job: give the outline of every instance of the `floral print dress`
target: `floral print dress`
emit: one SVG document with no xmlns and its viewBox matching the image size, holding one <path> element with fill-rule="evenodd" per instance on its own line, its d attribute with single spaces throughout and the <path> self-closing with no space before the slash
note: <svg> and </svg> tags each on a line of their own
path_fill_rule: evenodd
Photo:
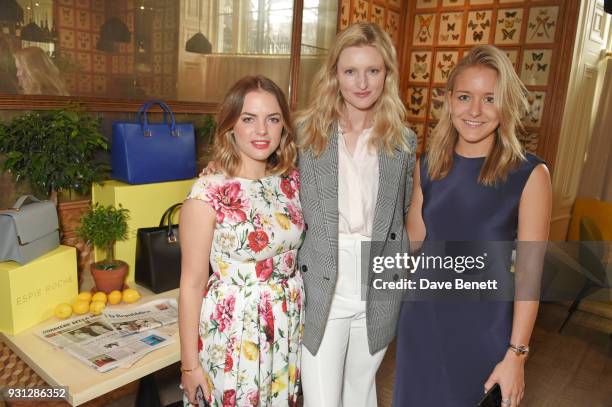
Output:
<svg viewBox="0 0 612 407">
<path fill-rule="evenodd" d="M 211 272 L 201 309 L 200 324 L 199 356 L 211 389 L 211 406 L 297 406 L 301 341 L 302 337 L 304 291 L 302 277 L 296 266 L 297 250 L 303 241 L 304 223 L 299 198 L 299 174 L 296 170 L 288 176 L 271 176 L 256 180 L 228 178 L 221 174 L 203 176 L 196 181 L 188 198 L 199 199 L 208 203 L 216 212 L 216 223 L 210 255 Z"/>
</svg>

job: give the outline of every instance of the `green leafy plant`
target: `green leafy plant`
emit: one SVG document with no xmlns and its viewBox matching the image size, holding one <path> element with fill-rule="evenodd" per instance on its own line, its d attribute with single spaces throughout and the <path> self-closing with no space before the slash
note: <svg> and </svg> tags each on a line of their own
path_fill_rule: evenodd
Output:
<svg viewBox="0 0 612 407">
<path fill-rule="evenodd" d="M 98 268 L 106 270 L 111 270 L 118 267 L 114 257 L 114 242 L 126 240 L 128 237 L 128 230 L 129 210 L 122 207 L 116 208 L 111 205 L 105 206 L 95 203 L 89 212 L 85 213 L 81 218 L 81 226 L 77 228 L 76 232 L 79 237 L 88 244 L 92 245 L 105 251 L 105 259 L 97 264 Z"/>
<path fill-rule="evenodd" d="M 57 203 L 57 193 L 61 191 L 68 192 L 76 191 L 81 194 L 87 194 L 90 190 L 92 182 L 100 182 L 110 168 L 107 164 L 96 159 L 97 154 L 108 149 L 107 141 L 100 131 L 100 119 L 67 107 L 63 109 L 53 111 L 31 112 L 15 117 L 0 128 L 0 150 L 6 157 L 2 170 L 13 174 L 16 181 L 25 181 L 29 183 L 36 194 L 48 197 Z"/>
<path fill-rule="evenodd" d="M 202 151 L 203 159 L 206 161 L 211 158 L 215 131 L 216 131 L 216 121 L 212 115 L 203 115 L 195 121 L 194 127 L 198 142 Z"/>
</svg>

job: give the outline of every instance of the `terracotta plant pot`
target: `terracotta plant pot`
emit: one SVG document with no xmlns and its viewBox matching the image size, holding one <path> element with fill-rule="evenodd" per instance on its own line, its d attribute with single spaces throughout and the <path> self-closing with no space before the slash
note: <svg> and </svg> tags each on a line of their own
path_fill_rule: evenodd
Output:
<svg viewBox="0 0 612 407">
<path fill-rule="evenodd" d="M 128 272 L 128 264 L 120 260 L 116 260 L 120 267 L 110 270 L 97 269 L 97 265 L 100 263 L 92 263 L 90 269 L 95 282 L 96 290 L 105 292 L 107 294 L 114 290 L 122 290 L 126 276 Z"/>
</svg>

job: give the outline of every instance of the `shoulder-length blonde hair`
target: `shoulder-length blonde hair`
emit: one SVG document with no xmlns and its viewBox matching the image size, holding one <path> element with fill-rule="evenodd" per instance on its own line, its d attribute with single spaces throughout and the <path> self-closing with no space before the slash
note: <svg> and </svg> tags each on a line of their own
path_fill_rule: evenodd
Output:
<svg viewBox="0 0 612 407">
<path fill-rule="evenodd" d="M 21 73 L 18 78 L 20 86 L 25 94 L 54 95 L 68 96 L 69 93 L 59 70 L 45 51 L 38 47 L 28 47 L 13 52 L 17 68 Z"/>
<path fill-rule="evenodd" d="M 458 137 L 458 133 L 452 122 L 449 106 L 452 93 L 458 76 L 469 67 L 480 66 L 490 68 L 497 72 L 497 79 L 494 94 L 494 102 L 499 113 L 500 123 L 495 132 L 493 144 L 480 171 L 478 183 L 489 186 L 494 185 L 497 180 L 505 180 L 509 171 L 517 167 L 519 163 L 525 159 L 524 149 L 516 136 L 517 131 L 521 131 L 523 127 L 521 120 L 528 108 L 527 95 L 528 91 L 514 70 L 512 64 L 506 55 L 496 47 L 489 45 L 481 45 L 471 49 L 450 73 L 446 88 L 445 102 L 439 123 L 434 130 L 431 144 L 427 153 L 428 173 L 430 179 L 440 179 L 445 177 L 449 172 L 453 164 L 453 156 Z"/>
<path fill-rule="evenodd" d="M 295 127 L 299 130 L 298 146 L 302 149 L 311 149 L 317 157 L 326 147 L 334 125 L 340 117 L 344 104 L 344 100 L 339 90 L 339 85 L 337 77 L 337 67 L 339 56 L 344 49 L 355 46 L 372 46 L 381 54 L 386 68 L 386 74 L 384 86 L 381 96 L 373 107 L 373 114 L 374 123 L 370 141 L 373 146 L 381 148 L 388 154 L 392 154 L 393 149 L 397 147 L 408 149 L 403 135 L 404 123 L 406 111 L 399 95 L 399 76 L 396 51 L 389 36 L 377 24 L 360 22 L 350 26 L 338 34 L 328 54 L 324 64 L 318 72 L 312 85 L 311 99 L 307 108 L 298 114 Z"/>
<path fill-rule="evenodd" d="M 241 160 L 239 151 L 234 138 L 233 129 L 242 112 L 245 98 L 248 93 L 255 91 L 264 91 L 270 93 L 276 98 L 281 110 L 281 118 L 283 126 L 279 147 L 268 157 L 267 168 L 268 172 L 276 175 L 281 174 L 286 175 L 294 169 L 297 155 L 297 150 L 291 125 L 290 111 L 283 91 L 271 80 L 261 75 L 256 76 L 247 76 L 237 81 L 226 94 L 221 104 L 217 118 L 217 125 L 213 150 L 213 158 L 219 169 L 229 176 L 235 176 L 239 168 Z"/>
</svg>

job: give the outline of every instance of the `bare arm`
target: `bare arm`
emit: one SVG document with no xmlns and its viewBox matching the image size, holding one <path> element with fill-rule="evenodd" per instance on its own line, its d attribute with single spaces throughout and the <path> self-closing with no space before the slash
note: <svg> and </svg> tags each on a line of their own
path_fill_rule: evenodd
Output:
<svg viewBox="0 0 612 407">
<path fill-rule="evenodd" d="M 422 216 L 423 195 L 422 193 L 420 181 L 420 167 L 419 160 L 417 160 L 413 173 L 412 191 L 411 202 L 405 221 L 407 233 L 411 243 L 411 251 L 413 252 L 420 248 L 426 234 L 426 228 Z"/>
<path fill-rule="evenodd" d="M 179 325 L 182 368 L 192 371 L 182 374 L 182 383 L 186 394 L 190 401 L 195 402 L 195 389 L 199 383 L 208 397 L 209 392 L 200 363 L 198 355 L 198 331 L 203 294 L 209 275 L 209 259 L 215 223 L 215 211 L 205 202 L 195 199 L 188 199 L 183 205 L 180 216 L 180 226 L 179 230 L 181 246 L 181 275 L 179 293 Z"/>
<path fill-rule="evenodd" d="M 518 242 L 544 242 L 548 239 L 552 200 L 552 190 L 549 172 L 545 165 L 539 165 L 532 172 L 522 193 L 519 207 Z M 519 356 L 509 349 L 504 358 L 497 366 L 485 384 L 485 388 L 490 388 L 496 381 L 501 386 L 503 398 L 511 400 L 511 406 L 519 406 L 524 394 L 524 364 L 527 356 Z M 539 301 L 535 299 L 531 300 L 523 300 L 519 298 L 514 303 L 514 311 L 511 337 L 510 342 L 515 345 L 528 345 L 531 337 L 539 306 Z M 523 272 L 527 272 L 531 270 L 517 270 L 516 274 Z M 538 247 L 532 249 L 538 251 Z"/>
</svg>

